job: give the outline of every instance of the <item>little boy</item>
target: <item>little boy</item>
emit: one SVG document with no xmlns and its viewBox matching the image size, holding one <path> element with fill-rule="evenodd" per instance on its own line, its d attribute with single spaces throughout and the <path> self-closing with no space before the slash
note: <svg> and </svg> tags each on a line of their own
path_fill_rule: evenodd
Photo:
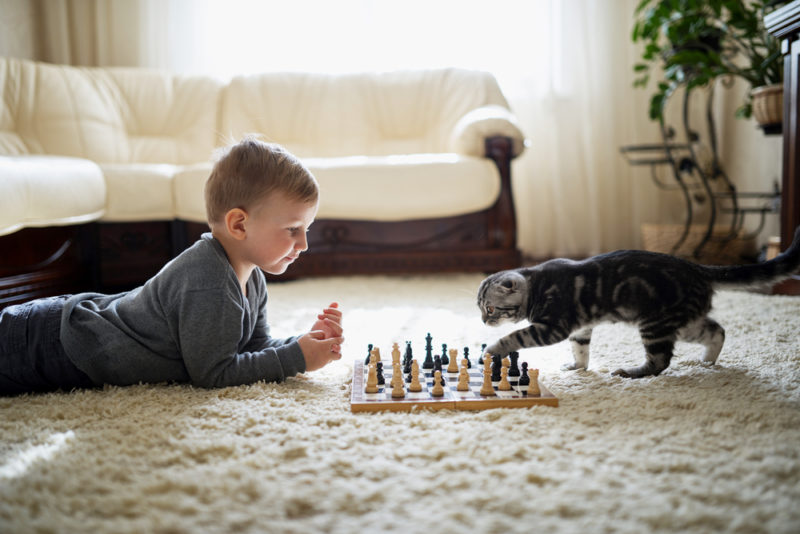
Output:
<svg viewBox="0 0 800 534">
<path fill-rule="evenodd" d="M 341 357 L 342 315 L 336 302 L 323 310 L 307 334 L 286 339 L 270 338 L 266 314 L 267 290 L 263 271 L 280 275 L 307 247 L 306 232 L 316 216 L 319 195 L 316 180 L 300 161 L 280 147 L 248 137 L 223 152 L 205 185 L 206 213 L 211 230 L 139 288 L 113 296 L 91 293 L 40 299 L 0 311 L 0 395 L 40 391 L 142 383 L 175 382 L 205 387 L 222 387 L 264 381 L 281 381 L 296 374 L 315 370 Z"/>
</svg>

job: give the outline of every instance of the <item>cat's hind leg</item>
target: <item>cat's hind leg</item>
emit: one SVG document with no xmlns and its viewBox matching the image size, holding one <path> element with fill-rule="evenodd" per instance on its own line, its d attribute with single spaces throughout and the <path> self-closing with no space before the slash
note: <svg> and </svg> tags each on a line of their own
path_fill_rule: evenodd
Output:
<svg viewBox="0 0 800 534">
<path fill-rule="evenodd" d="M 587 369 L 588 367 L 590 350 L 589 350 L 592 332 L 592 327 L 587 327 L 572 333 L 569 337 L 574 359 L 574 364 L 567 364 L 562 367 L 563 370 L 568 370 Z"/>
<path fill-rule="evenodd" d="M 627 378 L 641 378 L 647 376 L 656 376 L 669 366 L 673 354 L 674 344 L 675 343 L 674 334 L 661 337 L 655 337 L 642 332 L 642 336 L 646 352 L 646 360 L 644 364 L 638 367 L 625 369 L 619 369 L 613 372 L 612 375 Z"/>
<path fill-rule="evenodd" d="M 679 339 L 692 343 L 698 343 L 704 345 L 706 349 L 703 361 L 713 365 L 716 361 L 722 349 L 725 338 L 725 330 L 714 320 L 708 317 L 703 317 L 685 327 L 679 331 Z"/>
</svg>

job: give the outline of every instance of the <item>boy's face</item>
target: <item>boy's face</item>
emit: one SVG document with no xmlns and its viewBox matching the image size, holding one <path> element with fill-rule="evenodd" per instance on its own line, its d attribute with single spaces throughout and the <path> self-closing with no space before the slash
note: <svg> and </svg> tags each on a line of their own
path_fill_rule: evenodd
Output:
<svg viewBox="0 0 800 534">
<path fill-rule="evenodd" d="M 290 199 L 280 192 L 274 192 L 253 208 L 246 223 L 246 239 L 242 242 L 244 259 L 271 274 L 282 274 L 299 255 L 308 248 L 306 232 L 316 216 L 318 206 L 318 202 L 306 202 Z"/>
</svg>

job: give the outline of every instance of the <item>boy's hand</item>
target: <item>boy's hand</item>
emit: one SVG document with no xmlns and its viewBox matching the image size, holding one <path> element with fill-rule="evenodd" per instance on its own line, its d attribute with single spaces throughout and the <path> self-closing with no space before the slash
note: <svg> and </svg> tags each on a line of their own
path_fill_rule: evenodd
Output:
<svg viewBox="0 0 800 534">
<path fill-rule="evenodd" d="M 318 315 L 318 319 L 311 328 L 311 331 L 322 331 L 325 335 L 325 339 L 333 337 L 340 337 L 343 335 L 342 320 L 342 313 L 338 308 L 338 303 L 332 302 L 329 307 L 324 309 L 322 313 Z M 341 349 L 337 347 L 337 352 Z"/>
<path fill-rule="evenodd" d="M 333 360 L 337 360 L 341 358 L 340 347 L 344 340 L 342 336 L 328 337 L 322 330 L 314 330 L 300 337 L 298 341 L 306 362 L 306 371 L 313 371 L 321 368 L 329 363 Z"/>
</svg>

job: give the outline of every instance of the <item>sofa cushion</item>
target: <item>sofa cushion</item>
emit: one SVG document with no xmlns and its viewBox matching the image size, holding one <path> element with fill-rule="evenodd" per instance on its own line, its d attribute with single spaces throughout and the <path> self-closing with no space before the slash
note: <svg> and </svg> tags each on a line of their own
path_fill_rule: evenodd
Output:
<svg viewBox="0 0 800 534">
<path fill-rule="evenodd" d="M 317 218 L 379 221 L 398 221 L 460 215 L 489 208 L 496 200 L 500 191 L 500 178 L 496 166 L 489 159 L 444 153 L 394 156 L 358 156 L 335 158 L 303 158 L 304 162 L 320 183 L 321 200 Z M 179 169 L 174 178 L 175 213 L 178 218 L 191 221 L 202 222 L 206 221 L 204 203 L 203 186 L 211 171 L 211 164 Z"/>
<path fill-rule="evenodd" d="M 495 79 L 490 73 L 460 69 L 434 69 L 428 70 L 330 75 L 315 73 L 269 73 L 260 75 L 235 77 L 223 90 L 220 125 L 221 135 L 236 139 L 249 132 L 262 132 L 268 140 L 279 143 L 300 157 L 336 157 L 356 155 L 379 155 L 450 152 L 452 132 L 457 122 L 469 111 L 485 106 L 509 107 Z"/>
<path fill-rule="evenodd" d="M 106 214 L 102 217 L 105 221 L 128 222 L 155 220 L 168 220 L 174 218 L 174 209 L 172 181 L 178 167 L 167 164 L 102 164 L 101 167 L 106 181 L 107 193 Z"/>
<path fill-rule="evenodd" d="M 86 158 L 99 163 L 191 163 L 208 160 L 217 140 L 217 119 L 221 82 L 209 77 L 175 75 L 143 69 L 111 68 L 81 68 L 0 57 L 0 154 L 12 155 L 31 154 L 54 154 Z"/>
<path fill-rule="evenodd" d="M 0 235 L 11 233 L 24 227 L 36 227 L 78 224 L 99 219 L 105 213 L 106 189 L 101 169 L 94 162 L 83 159 L 53 156 L 0 156 L 0 196 L 3 208 L 0 212 Z"/>
</svg>

